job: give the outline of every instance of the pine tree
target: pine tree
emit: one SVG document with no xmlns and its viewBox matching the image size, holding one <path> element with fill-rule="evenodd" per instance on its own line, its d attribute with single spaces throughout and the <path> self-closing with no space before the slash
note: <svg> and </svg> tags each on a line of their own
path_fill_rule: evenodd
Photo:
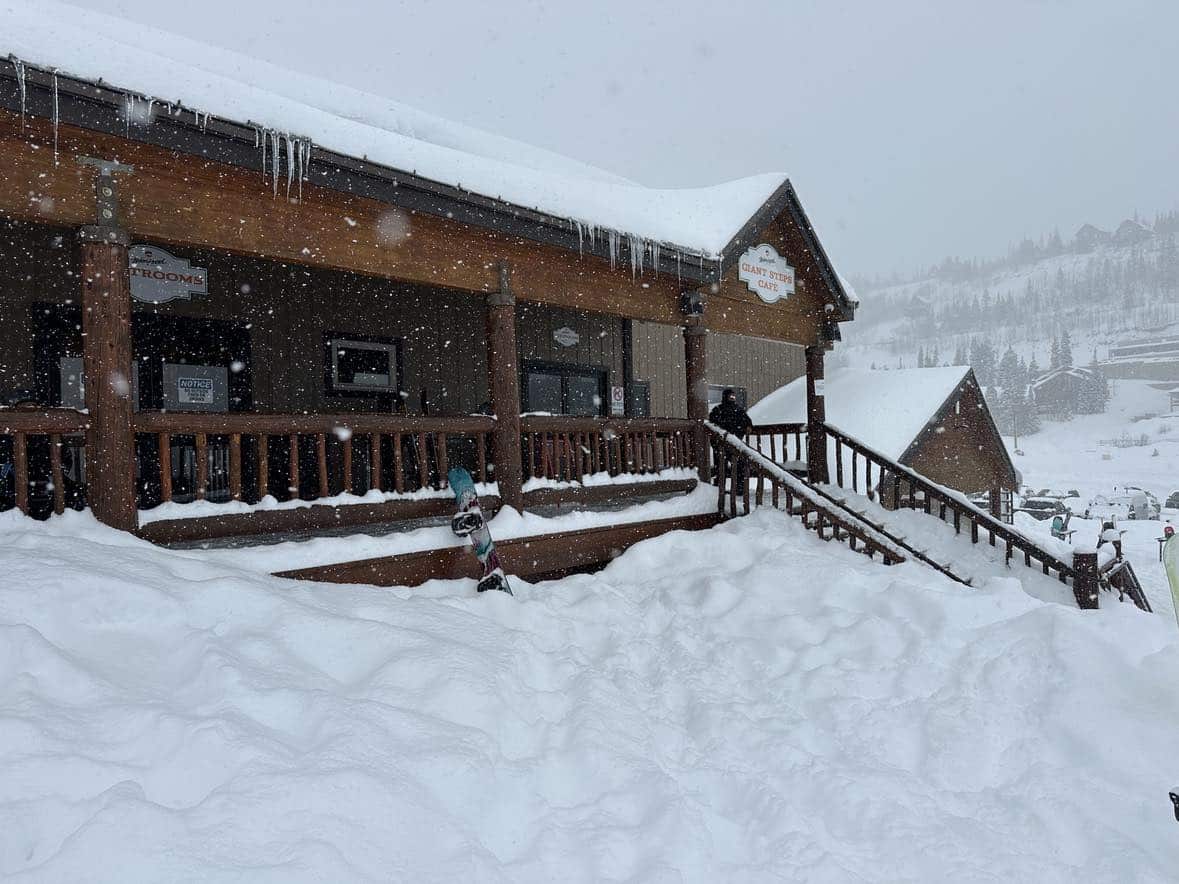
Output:
<svg viewBox="0 0 1179 884">
<path fill-rule="evenodd" d="M 1059 351 L 1059 361 L 1060 367 L 1067 368 L 1073 367 L 1072 345 L 1068 330 L 1065 329 L 1060 340 Z"/>
<path fill-rule="evenodd" d="M 1059 339 L 1054 334 L 1050 348 L 1050 353 L 1049 370 L 1054 370 L 1061 367 L 1061 351 Z"/>
</svg>

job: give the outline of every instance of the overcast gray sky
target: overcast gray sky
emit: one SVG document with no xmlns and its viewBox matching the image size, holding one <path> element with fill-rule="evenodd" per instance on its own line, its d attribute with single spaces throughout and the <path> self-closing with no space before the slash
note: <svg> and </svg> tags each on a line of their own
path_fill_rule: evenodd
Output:
<svg viewBox="0 0 1179 884">
<path fill-rule="evenodd" d="M 949 256 L 1001 254 L 1014 239 L 1059 228 L 1067 238 L 1085 220 L 1109 227 L 1136 211 L 1147 217 L 1179 206 L 1179 0 L 1045 0 L 778 2 L 481 0 L 388 2 L 353 0 L 72 0 L 77 4 L 132 18 L 313 74 L 392 97 L 410 105 L 583 159 L 649 185 L 689 187 L 766 171 L 787 171 L 843 273 L 902 271 Z"/>
</svg>

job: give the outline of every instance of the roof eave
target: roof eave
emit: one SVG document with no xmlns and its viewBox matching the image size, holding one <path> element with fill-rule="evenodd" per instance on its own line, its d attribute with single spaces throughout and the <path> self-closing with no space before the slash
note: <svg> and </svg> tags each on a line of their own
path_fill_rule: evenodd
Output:
<svg viewBox="0 0 1179 884">
<path fill-rule="evenodd" d="M 122 112 L 126 96 L 142 97 L 139 93 L 26 64 L 24 71 L 25 98 L 21 100 L 16 67 L 11 59 L 0 59 L 0 108 L 107 134 L 250 170 L 259 170 L 259 150 L 254 140 L 262 126 L 203 114 L 198 125 L 191 109 L 185 114 L 157 117 L 150 126 L 127 126 Z M 337 153 L 316 144 L 306 171 L 307 183 L 488 229 L 610 261 L 610 244 L 604 235 L 587 242 L 572 219 L 562 218 L 359 158 Z M 716 279 L 721 261 L 674 243 L 660 242 L 656 271 L 697 284 Z M 618 231 L 618 266 L 630 264 L 627 231 Z M 652 266 L 649 253 L 642 262 L 644 269 Z"/>
</svg>

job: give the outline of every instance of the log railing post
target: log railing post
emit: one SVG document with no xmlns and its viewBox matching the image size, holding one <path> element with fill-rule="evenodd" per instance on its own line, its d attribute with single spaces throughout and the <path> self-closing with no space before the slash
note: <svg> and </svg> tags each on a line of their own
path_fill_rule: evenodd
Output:
<svg viewBox="0 0 1179 884">
<path fill-rule="evenodd" d="M 684 331 L 687 407 L 688 418 L 700 423 L 694 430 L 696 466 L 700 482 L 707 483 L 711 480 L 711 468 L 709 457 L 712 447 L 708 442 L 708 430 L 701 424 L 708 418 L 708 388 L 706 363 L 707 341 L 707 331 L 702 316 L 693 316 L 688 318 Z"/>
<path fill-rule="evenodd" d="M 86 403 L 90 421 L 87 443 L 87 501 L 97 520 L 121 530 L 134 530 L 138 525 L 135 490 L 135 459 L 133 431 L 131 310 L 128 255 L 129 237 L 126 232 L 111 225 L 112 218 L 80 229 L 84 374 Z M 102 175 L 99 182 L 110 182 L 110 175 Z"/>
<path fill-rule="evenodd" d="M 520 398 L 515 316 L 515 298 L 511 290 L 509 265 L 501 263 L 499 269 L 499 291 L 489 294 L 487 301 L 486 323 L 490 403 L 497 422 L 492 434 L 495 477 L 503 506 L 523 510 L 523 484 L 520 433 Z"/>
<path fill-rule="evenodd" d="M 1073 588 L 1078 607 L 1084 609 L 1097 609 L 1099 605 L 1099 588 L 1100 582 L 1098 564 L 1098 554 L 1094 552 L 1073 552 L 1073 567 L 1075 572 Z"/>
<path fill-rule="evenodd" d="M 807 461 L 808 479 L 813 484 L 825 484 L 829 482 L 827 454 L 825 398 L 824 351 L 822 346 L 815 345 L 805 348 L 807 407 Z"/>
</svg>

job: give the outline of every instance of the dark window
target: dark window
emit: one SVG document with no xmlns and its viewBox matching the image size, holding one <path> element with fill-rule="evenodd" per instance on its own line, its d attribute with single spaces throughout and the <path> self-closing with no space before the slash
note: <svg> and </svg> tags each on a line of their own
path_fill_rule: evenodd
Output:
<svg viewBox="0 0 1179 884">
<path fill-rule="evenodd" d="M 646 381 L 632 381 L 629 392 L 629 401 L 627 407 L 627 415 L 633 417 L 650 417 L 650 383 Z"/>
<path fill-rule="evenodd" d="M 526 363 L 524 367 L 524 382 L 522 386 L 522 407 L 525 412 L 542 412 L 586 416 L 605 416 L 607 405 L 605 391 L 607 374 L 605 370 L 583 366 L 569 366 L 551 363 Z"/>
<path fill-rule="evenodd" d="M 371 338 L 356 338 L 333 335 L 326 337 L 326 385 L 329 393 L 370 395 L 395 393 L 399 388 L 399 343 L 395 340 Z"/>
<path fill-rule="evenodd" d="M 532 412 L 546 412 L 558 414 L 563 412 L 562 403 L 562 380 L 561 375 L 537 371 L 528 371 L 527 376 L 525 398 L 525 410 Z"/>
</svg>

